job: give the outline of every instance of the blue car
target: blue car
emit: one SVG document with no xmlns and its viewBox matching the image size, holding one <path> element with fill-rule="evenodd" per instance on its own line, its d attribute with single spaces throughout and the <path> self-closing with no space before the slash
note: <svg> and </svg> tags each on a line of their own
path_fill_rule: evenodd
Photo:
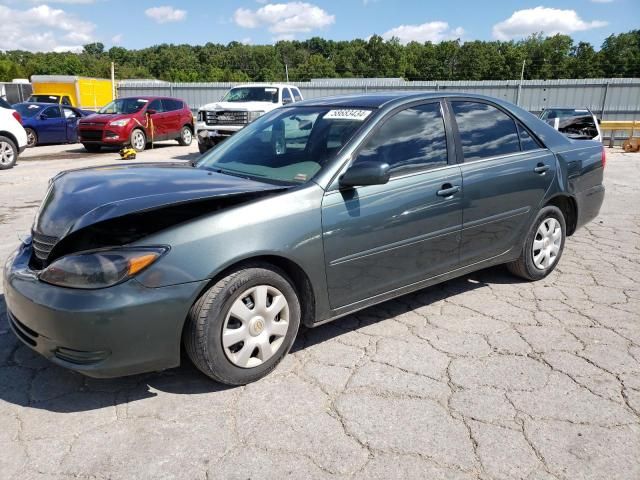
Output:
<svg viewBox="0 0 640 480">
<path fill-rule="evenodd" d="M 81 110 L 70 106 L 46 103 L 37 103 L 26 102 L 13 105 L 13 108 L 19 112 L 22 117 L 22 122 L 26 132 L 28 141 L 27 146 L 32 147 L 41 144 L 66 143 L 75 143 L 78 141 L 77 128 L 79 119 L 87 115 Z"/>
</svg>

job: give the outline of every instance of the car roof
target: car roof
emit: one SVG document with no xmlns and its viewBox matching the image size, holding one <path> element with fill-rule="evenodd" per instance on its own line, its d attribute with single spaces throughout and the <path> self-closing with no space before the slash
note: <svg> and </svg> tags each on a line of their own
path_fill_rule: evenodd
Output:
<svg viewBox="0 0 640 480">
<path fill-rule="evenodd" d="M 301 101 L 291 105 L 300 106 L 332 106 L 349 107 L 380 108 L 396 104 L 400 105 L 408 102 L 441 98 L 454 97 L 462 97 L 488 101 L 500 104 L 506 104 L 503 100 L 497 98 L 476 94 L 461 92 L 423 91 L 422 92 L 408 91 L 392 91 L 388 92 L 383 92 L 355 94 L 316 98 Z"/>
<path fill-rule="evenodd" d="M 266 87 L 289 88 L 299 88 L 294 85 L 279 83 L 253 83 L 251 84 L 246 84 L 236 85 L 230 88 L 256 87 Z"/>
<path fill-rule="evenodd" d="M 60 105 L 60 106 L 70 107 L 70 106 L 66 105 L 61 105 L 59 103 L 51 102 L 22 102 L 14 104 L 14 106 L 21 105 L 34 105 L 42 107 L 49 106 L 56 106 Z M 73 107 L 71 105 L 71 109 L 75 107 Z"/>
</svg>

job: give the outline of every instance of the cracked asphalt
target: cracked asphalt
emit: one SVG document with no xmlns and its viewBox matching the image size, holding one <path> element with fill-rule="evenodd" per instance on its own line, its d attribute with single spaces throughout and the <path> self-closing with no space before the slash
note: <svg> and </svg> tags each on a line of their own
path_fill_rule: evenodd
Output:
<svg viewBox="0 0 640 480">
<path fill-rule="evenodd" d="M 275 372 L 263 380 L 242 388 L 228 388 L 209 381 L 187 362 L 176 370 L 112 380 L 95 380 L 52 366 L 19 343 L 8 329 L 0 283 L 0 477 L 4 479 L 127 479 L 131 478 L 238 479 L 409 479 L 640 479 L 640 157 L 609 150 L 605 178 L 607 196 L 599 218 L 569 239 L 559 266 L 549 278 L 536 283 L 522 283 L 501 268 L 489 269 L 391 301 L 301 334 L 292 351 Z M 25 161 L 11 171 L 0 172 L 0 256 L 4 259 L 28 231 L 48 178 L 61 169 L 96 164 L 117 158 L 115 153 L 88 156 L 67 145 L 74 153 L 73 160 Z M 164 147 L 141 155 L 140 159 L 196 157 L 195 148 Z M 59 156 L 65 156 L 63 147 L 44 147 Z"/>
</svg>

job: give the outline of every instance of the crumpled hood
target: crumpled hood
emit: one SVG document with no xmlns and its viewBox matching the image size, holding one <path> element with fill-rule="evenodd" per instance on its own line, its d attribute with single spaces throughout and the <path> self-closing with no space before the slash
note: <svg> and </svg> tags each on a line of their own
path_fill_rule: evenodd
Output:
<svg viewBox="0 0 640 480">
<path fill-rule="evenodd" d="M 279 104 L 268 102 L 257 102 L 216 102 L 207 104 L 201 107 L 200 110 L 211 111 L 220 110 L 251 111 L 262 111 L 267 112 L 279 107 Z"/>
<path fill-rule="evenodd" d="M 187 164 L 154 164 L 135 164 L 107 166 L 63 172 L 54 178 L 34 222 L 34 231 L 39 234 L 60 239 L 87 226 L 133 213 L 147 211 L 178 204 L 255 192 L 279 190 L 283 187 L 191 167 Z"/>
</svg>

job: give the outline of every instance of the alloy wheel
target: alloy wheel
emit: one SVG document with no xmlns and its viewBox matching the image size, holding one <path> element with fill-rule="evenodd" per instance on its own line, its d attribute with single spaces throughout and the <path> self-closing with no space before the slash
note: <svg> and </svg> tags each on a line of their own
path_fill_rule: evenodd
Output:
<svg viewBox="0 0 640 480">
<path fill-rule="evenodd" d="M 190 129 L 188 128 L 184 128 L 182 132 L 182 139 L 185 144 L 190 144 L 192 140 L 192 134 Z"/>
<path fill-rule="evenodd" d="M 132 145 L 135 150 L 140 151 L 144 150 L 144 149 L 146 145 L 146 139 L 144 133 L 139 130 L 136 130 L 133 135 L 132 138 Z"/>
<path fill-rule="evenodd" d="M 242 368 L 252 368 L 260 365 L 275 355 L 281 347 L 289 328 L 289 305 L 284 295 L 275 287 L 267 285 L 258 285 L 247 290 L 237 297 L 226 316 L 222 331 L 222 343 L 226 357 L 235 365 Z"/>
<path fill-rule="evenodd" d="M 7 166 L 13 164 L 15 156 L 14 148 L 8 142 L 2 141 L 0 143 L 0 164 Z"/>
</svg>

